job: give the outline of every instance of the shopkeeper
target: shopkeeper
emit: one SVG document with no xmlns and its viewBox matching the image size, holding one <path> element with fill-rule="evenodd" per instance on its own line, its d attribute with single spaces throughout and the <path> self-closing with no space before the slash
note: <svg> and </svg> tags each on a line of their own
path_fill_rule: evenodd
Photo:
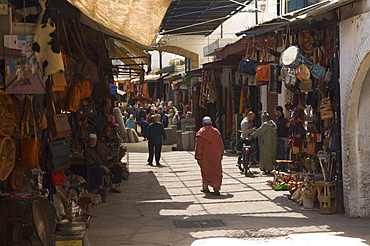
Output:
<svg viewBox="0 0 370 246">
<path fill-rule="evenodd" d="M 101 143 L 97 143 L 97 134 L 89 134 L 88 141 L 88 145 L 85 149 L 83 153 L 84 159 L 86 160 L 89 171 L 90 171 L 95 182 L 99 186 L 99 190 L 98 194 L 101 194 L 103 198 L 106 197 L 106 194 L 102 184 L 102 179 L 103 175 L 112 173 L 112 183 L 109 192 L 114 193 L 121 193 L 121 191 L 117 190 L 116 186 L 121 183 L 122 179 L 122 167 L 114 163 L 114 156 L 105 144 Z"/>
</svg>

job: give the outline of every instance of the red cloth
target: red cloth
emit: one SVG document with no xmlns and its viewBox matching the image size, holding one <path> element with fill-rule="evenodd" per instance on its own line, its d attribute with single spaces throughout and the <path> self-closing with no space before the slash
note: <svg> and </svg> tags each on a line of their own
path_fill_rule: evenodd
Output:
<svg viewBox="0 0 370 246">
<path fill-rule="evenodd" d="M 222 181 L 222 167 L 221 163 L 222 159 L 222 156 L 224 152 L 224 148 L 220 132 L 215 128 L 209 125 L 201 128 L 196 134 L 195 159 L 199 160 L 198 164 L 201 168 L 202 182 L 212 187 L 216 185 L 220 190 Z"/>
</svg>

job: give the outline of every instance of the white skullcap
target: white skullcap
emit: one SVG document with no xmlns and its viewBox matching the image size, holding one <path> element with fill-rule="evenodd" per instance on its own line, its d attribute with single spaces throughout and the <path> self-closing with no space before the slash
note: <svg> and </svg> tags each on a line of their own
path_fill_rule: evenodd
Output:
<svg viewBox="0 0 370 246">
<path fill-rule="evenodd" d="M 97 135 L 95 134 L 89 134 L 89 136 L 88 134 L 89 138 L 97 138 Z"/>
<path fill-rule="evenodd" d="M 209 116 L 205 116 L 202 121 L 204 122 L 202 123 L 208 123 L 208 124 L 212 122 L 211 118 Z"/>
</svg>

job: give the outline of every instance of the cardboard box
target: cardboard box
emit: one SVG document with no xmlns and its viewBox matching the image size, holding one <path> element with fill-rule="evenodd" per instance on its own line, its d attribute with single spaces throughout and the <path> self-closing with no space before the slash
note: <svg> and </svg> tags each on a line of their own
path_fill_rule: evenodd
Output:
<svg viewBox="0 0 370 246">
<path fill-rule="evenodd" d="M 85 232 L 79 233 L 81 234 L 67 236 L 62 234 L 59 232 L 57 232 L 55 237 L 54 238 L 54 244 L 52 245 L 59 246 L 88 246 L 90 245 L 88 241 L 87 233 Z"/>
</svg>

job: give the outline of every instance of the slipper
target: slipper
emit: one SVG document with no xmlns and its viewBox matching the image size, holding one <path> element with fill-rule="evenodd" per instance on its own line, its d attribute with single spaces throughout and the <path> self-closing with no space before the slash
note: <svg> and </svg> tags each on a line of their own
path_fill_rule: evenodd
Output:
<svg viewBox="0 0 370 246">
<path fill-rule="evenodd" d="M 210 193 L 210 190 L 208 189 L 202 189 L 201 192 L 206 193 Z"/>
</svg>

